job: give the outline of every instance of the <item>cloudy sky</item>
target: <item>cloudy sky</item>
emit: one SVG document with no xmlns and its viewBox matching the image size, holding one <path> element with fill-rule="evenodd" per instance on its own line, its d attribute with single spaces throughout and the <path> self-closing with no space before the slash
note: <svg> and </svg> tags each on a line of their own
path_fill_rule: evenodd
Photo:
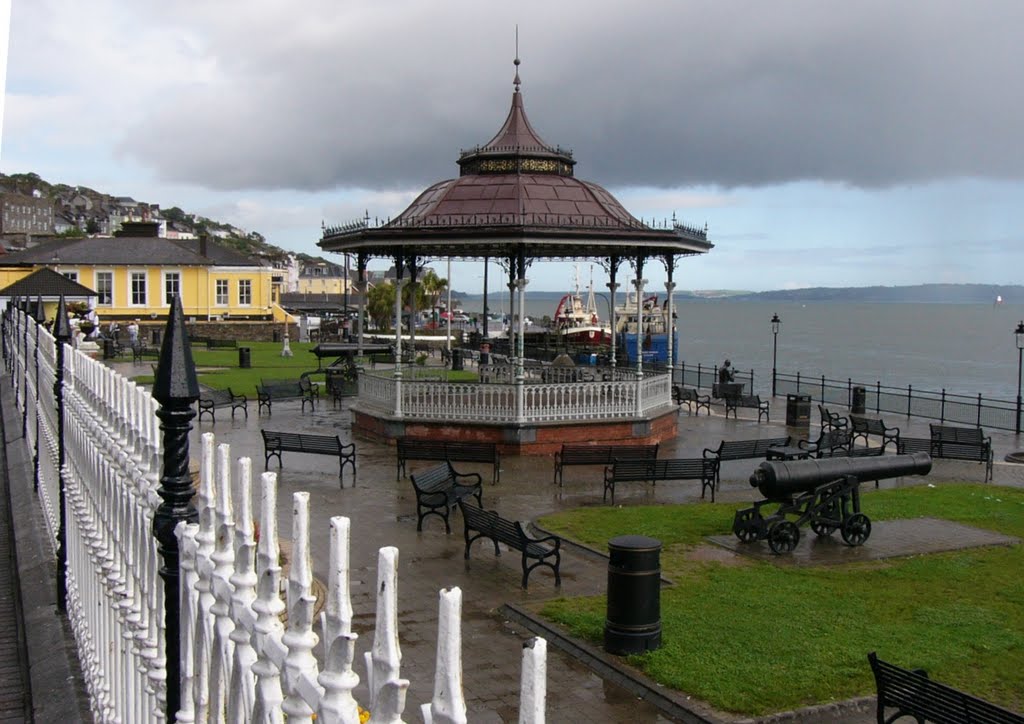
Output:
<svg viewBox="0 0 1024 724">
<path fill-rule="evenodd" d="M 606 186 L 638 217 L 708 224 L 712 253 L 680 262 L 676 281 L 685 289 L 761 289 L 940 282 L 1020 283 L 1024 259 L 1024 41 L 1024 4 L 1017 0 L 778 0 L 772 3 L 713 0 L 516 2 L 376 0 L 89 0 L 13 0 L 0 172 L 37 172 L 44 178 L 185 209 L 260 232 L 279 247 L 316 254 L 321 227 L 363 216 L 394 217 L 429 183 L 457 175 L 458 151 L 488 141 L 505 119 L 511 97 L 517 23 L 524 97 L 530 121 L 547 142 L 574 149 L 577 176 Z M 571 283 L 571 269 L 550 262 L 531 268 L 531 289 L 563 290 Z M 455 264 L 455 289 L 479 291 L 481 269 Z"/>
</svg>

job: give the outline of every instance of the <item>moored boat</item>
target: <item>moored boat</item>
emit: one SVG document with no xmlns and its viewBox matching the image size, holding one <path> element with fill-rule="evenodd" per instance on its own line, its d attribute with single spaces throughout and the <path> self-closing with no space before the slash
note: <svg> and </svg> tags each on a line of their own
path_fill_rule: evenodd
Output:
<svg viewBox="0 0 1024 724">
<path fill-rule="evenodd" d="M 589 347 L 607 346 L 611 344 L 611 330 L 609 325 L 599 319 L 592 284 L 589 289 L 586 303 L 580 295 L 577 276 L 577 283 L 575 292 L 563 296 L 557 306 L 553 320 L 554 327 L 568 346 Z"/>
</svg>

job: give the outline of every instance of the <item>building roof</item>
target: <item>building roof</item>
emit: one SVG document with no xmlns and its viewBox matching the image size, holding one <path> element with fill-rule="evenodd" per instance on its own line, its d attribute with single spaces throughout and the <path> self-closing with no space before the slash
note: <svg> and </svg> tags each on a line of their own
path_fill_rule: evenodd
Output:
<svg viewBox="0 0 1024 724">
<path fill-rule="evenodd" d="M 458 161 L 461 176 L 435 183 L 420 194 L 400 216 L 372 228 L 366 219 L 344 226 L 325 229 L 319 247 L 334 252 L 364 252 L 371 256 L 393 256 L 397 253 L 436 257 L 466 257 L 501 256 L 520 249 L 530 258 L 585 258 L 635 255 L 639 247 L 648 255 L 684 255 L 708 252 L 713 246 L 707 239 L 706 230 L 673 223 L 655 228 L 634 217 L 603 186 L 574 177 L 572 153 L 544 142 L 528 121 L 520 89 L 518 58 L 511 108 L 503 126 L 487 144 L 462 152 Z"/>
<path fill-rule="evenodd" d="M 260 262 L 211 241 L 207 242 L 205 257 L 199 253 L 200 240 L 176 240 L 146 236 L 122 236 L 118 237 L 95 237 L 71 240 L 58 240 L 47 242 L 31 248 L 11 253 L 4 257 L 2 263 L 7 266 L 64 265 L 118 265 L 141 264 L 164 266 L 261 266 Z"/>
<path fill-rule="evenodd" d="M 0 290 L 0 297 L 12 298 L 17 297 L 32 299 L 40 297 L 46 300 L 59 299 L 62 295 L 65 299 L 72 300 L 84 299 L 97 296 L 96 292 L 80 284 L 49 268 L 42 268 Z"/>
</svg>

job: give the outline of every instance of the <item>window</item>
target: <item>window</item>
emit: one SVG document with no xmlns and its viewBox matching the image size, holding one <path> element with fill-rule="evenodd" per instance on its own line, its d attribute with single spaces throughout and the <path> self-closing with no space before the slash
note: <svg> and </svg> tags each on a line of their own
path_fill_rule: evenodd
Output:
<svg viewBox="0 0 1024 724">
<path fill-rule="evenodd" d="M 248 306 L 252 304 L 252 282 L 248 279 L 239 280 L 238 287 L 238 303 L 242 306 Z"/>
<path fill-rule="evenodd" d="M 98 296 L 98 305 L 105 306 L 113 306 L 113 272 L 107 271 L 96 272 L 96 283 L 95 290 Z"/>
<path fill-rule="evenodd" d="M 164 272 L 164 304 L 170 306 L 174 296 L 180 296 L 180 283 L 181 281 L 179 272 Z"/>
<path fill-rule="evenodd" d="M 229 288 L 227 279 L 217 279 L 215 282 L 215 304 L 219 306 L 227 306 L 229 303 Z"/>
<path fill-rule="evenodd" d="M 70 280 L 77 283 L 79 279 L 78 271 L 64 271 L 60 273 Z"/>
<path fill-rule="evenodd" d="M 130 275 L 130 291 L 131 305 L 136 306 L 145 306 L 147 303 L 147 285 L 146 272 L 133 271 Z"/>
</svg>

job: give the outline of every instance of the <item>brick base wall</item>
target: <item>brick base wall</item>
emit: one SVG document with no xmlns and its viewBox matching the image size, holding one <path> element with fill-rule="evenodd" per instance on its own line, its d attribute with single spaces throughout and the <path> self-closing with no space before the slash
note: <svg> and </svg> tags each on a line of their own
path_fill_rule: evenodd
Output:
<svg viewBox="0 0 1024 724">
<path fill-rule="evenodd" d="M 620 443 L 655 444 L 677 436 L 678 409 L 673 408 L 653 417 L 639 419 L 517 426 L 477 423 L 402 421 L 367 411 L 353 408 L 352 432 L 357 437 L 393 445 L 399 436 L 417 439 L 483 442 L 495 442 L 502 454 L 517 455 L 550 455 L 560 450 L 563 443 Z"/>
</svg>

